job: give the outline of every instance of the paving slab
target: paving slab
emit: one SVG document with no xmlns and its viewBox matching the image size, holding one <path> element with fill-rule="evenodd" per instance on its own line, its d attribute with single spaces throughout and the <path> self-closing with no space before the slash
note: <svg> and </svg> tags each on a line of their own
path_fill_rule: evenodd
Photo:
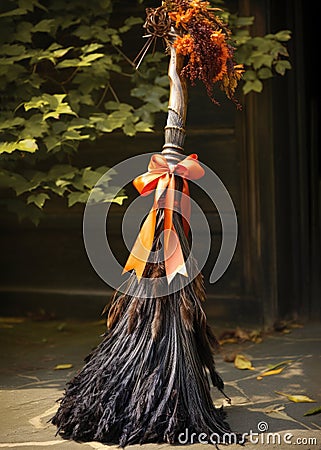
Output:
<svg viewBox="0 0 321 450">
<path fill-rule="evenodd" d="M 301 328 L 293 328 L 284 333 L 273 332 L 264 334 L 260 343 L 246 342 L 224 344 L 216 359 L 217 368 L 225 381 L 227 394 L 232 398 L 232 405 L 227 405 L 217 391 L 212 391 L 213 401 L 218 406 L 224 403 L 232 429 L 247 436 L 246 449 L 289 449 L 301 446 L 306 449 L 321 450 L 321 414 L 305 416 L 307 410 L 321 406 L 320 378 L 321 374 L 321 324 L 308 323 Z M 106 325 L 102 322 L 56 321 L 34 321 L 24 318 L 1 318 L 0 322 L 1 352 L 0 389 L 0 448 L 73 450 L 79 448 L 108 449 L 113 450 L 119 448 L 114 445 L 104 445 L 98 442 L 82 443 L 66 441 L 55 435 L 56 430 L 48 421 L 55 413 L 66 382 L 82 366 L 84 358 L 100 341 Z M 184 450 L 205 450 L 211 442 L 211 436 L 185 436 L 181 437 Z M 232 362 L 225 362 L 226 354 L 243 354 L 252 362 L 253 370 L 241 370 L 236 368 Z M 177 449 L 179 445 L 173 446 L 166 444 L 149 444 L 141 446 L 127 446 L 129 450 Z M 275 365 L 287 361 L 281 373 L 256 379 L 270 365 Z M 313 402 L 297 403 L 288 399 L 285 394 L 308 396 Z M 229 450 L 241 449 L 239 445 L 233 444 L 233 435 L 226 438 Z M 58 364 L 72 364 L 71 369 L 55 370 Z"/>
</svg>

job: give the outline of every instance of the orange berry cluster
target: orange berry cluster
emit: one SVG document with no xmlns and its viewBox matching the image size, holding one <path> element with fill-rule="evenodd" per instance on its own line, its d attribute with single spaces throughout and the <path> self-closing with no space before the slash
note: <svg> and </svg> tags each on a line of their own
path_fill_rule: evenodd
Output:
<svg viewBox="0 0 321 450">
<path fill-rule="evenodd" d="M 178 53 L 187 57 L 187 61 L 182 70 L 181 75 L 189 79 L 193 85 L 197 80 L 201 80 L 204 84 L 208 94 L 214 103 L 218 103 L 213 96 L 213 87 L 217 83 L 230 99 L 240 106 L 234 97 L 235 90 L 242 75 L 243 70 L 242 66 L 236 65 L 234 61 L 234 48 L 231 42 L 229 29 L 223 23 L 214 13 L 208 2 L 200 0 L 168 0 L 164 2 L 170 18 L 179 35 L 176 39 L 174 45 Z"/>
</svg>

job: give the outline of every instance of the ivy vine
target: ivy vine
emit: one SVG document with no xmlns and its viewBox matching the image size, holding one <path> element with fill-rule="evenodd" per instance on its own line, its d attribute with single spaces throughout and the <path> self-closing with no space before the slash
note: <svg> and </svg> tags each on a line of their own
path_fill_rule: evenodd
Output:
<svg viewBox="0 0 321 450">
<path fill-rule="evenodd" d="M 102 136 L 119 129 L 129 137 L 141 132 L 152 132 L 155 114 L 167 111 L 168 88 L 166 56 L 158 52 L 146 56 L 140 70 L 136 71 L 123 46 L 124 37 L 135 27 L 142 27 L 144 17 L 129 17 L 116 27 L 113 14 L 118 3 L 114 0 L 94 0 L 90 2 L 57 0 L 2 0 L 0 7 L 0 117 L 0 202 L 22 219 L 28 216 L 36 225 L 42 216 L 45 204 L 55 196 L 66 198 L 68 206 L 86 202 L 95 183 L 107 169 L 106 167 L 78 167 L 73 161 L 74 156 L 80 148 Z M 265 80 L 275 74 L 283 74 L 291 68 L 285 43 L 291 36 L 290 31 L 282 31 L 262 37 L 252 37 L 249 30 L 255 18 L 235 16 L 223 9 L 221 15 L 231 26 L 237 48 L 236 59 L 245 66 L 243 93 L 261 92 Z M 111 183 L 98 197 L 107 201 L 114 201 L 121 204 L 126 197 L 125 193 L 112 184 L 112 178 Z M 118 82 L 123 77 L 130 88 L 127 96 L 118 91 Z"/>
</svg>

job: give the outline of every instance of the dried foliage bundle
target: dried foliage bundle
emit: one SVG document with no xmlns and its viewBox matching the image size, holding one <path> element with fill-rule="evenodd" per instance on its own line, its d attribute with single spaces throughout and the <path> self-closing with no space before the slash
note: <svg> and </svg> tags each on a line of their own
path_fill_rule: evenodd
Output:
<svg viewBox="0 0 321 450">
<path fill-rule="evenodd" d="M 234 58 L 234 48 L 229 29 L 215 13 L 219 9 L 210 7 L 209 2 L 198 0 L 166 0 L 159 8 L 147 8 L 147 18 L 144 26 L 148 32 L 147 36 L 149 40 L 143 49 L 143 56 L 153 41 L 158 37 L 168 40 L 171 34 L 170 30 L 175 29 L 176 37 L 174 44 L 178 54 L 186 56 L 187 59 L 181 71 L 181 75 L 190 81 L 193 86 L 198 79 L 204 83 L 208 95 L 214 103 L 219 104 L 213 95 L 214 84 L 218 84 L 222 91 L 240 108 L 239 102 L 235 99 L 234 94 L 243 72 L 243 66 L 235 63 Z"/>
</svg>

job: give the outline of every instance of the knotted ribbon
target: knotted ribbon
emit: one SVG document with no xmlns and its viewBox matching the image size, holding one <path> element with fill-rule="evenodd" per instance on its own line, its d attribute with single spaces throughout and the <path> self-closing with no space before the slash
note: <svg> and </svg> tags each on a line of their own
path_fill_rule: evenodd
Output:
<svg viewBox="0 0 321 450">
<path fill-rule="evenodd" d="M 190 204 L 189 193 L 188 180 L 195 180 L 201 178 L 204 174 L 204 169 L 199 165 L 197 154 L 191 154 L 174 166 L 169 166 L 165 157 L 161 154 L 156 154 L 152 156 L 148 166 L 148 172 L 137 177 L 133 182 L 134 186 L 142 196 L 148 195 L 155 190 L 155 194 L 153 206 L 144 222 L 124 268 L 123 273 L 127 272 L 133 269 L 135 270 L 138 281 L 140 281 L 150 254 L 153 244 L 156 226 L 156 217 L 160 199 L 164 193 L 165 201 L 161 207 L 164 208 L 164 258 L 165 268 L 168 284 L 172 281 L 176 274 L 180 273 L 184 276 L 188 276 L 182 250 L 178 236 L 173 223 L 173 211 L 175 207 L 175 175 L 179 176 L 183 179 L 182 195 L 180 201 L 180 207 L 182 215 L 184 231 L 187 237 L 189 230 L 189 221 L 191 208 Z"/>
</svg>

